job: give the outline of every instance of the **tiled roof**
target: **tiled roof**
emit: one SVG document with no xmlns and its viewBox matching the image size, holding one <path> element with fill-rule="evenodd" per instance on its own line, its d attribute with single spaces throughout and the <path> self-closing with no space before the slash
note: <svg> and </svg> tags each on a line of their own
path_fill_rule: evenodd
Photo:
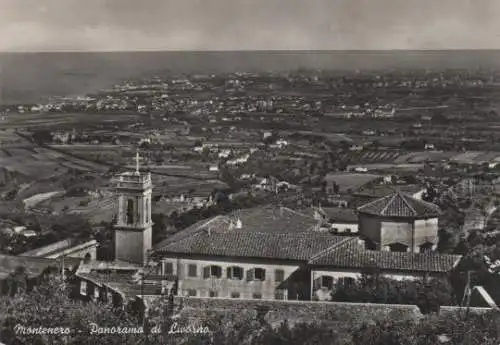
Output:
<svg viewBox="0 0 500 345">
<path fill-rule="evenodd" d="M 138 264 L 126 262 L 118 260 L 112 261 L 98 261 L 91 260 L 91 261 L 82 263 L 79 267 L 78 272 L 81 273 L 88 273 L 92 271 L 112 270 L 124 272 L 125 271 L 136 271 L 142 268 L 142 266 Z"/>
<path fill-rule="evenodd" d="M 49 268 L 57 268 L 62 267 L 62 258 L 55 259 L 51 259 L 34 257 L 20 256 L 16 256 L 6 255 L 0 254 L 0 272 L 8 273 L 12 273 L 19 267 L 23 267 L 29 276 L 37 276 L 41 274 Z M 80 259 L 66 257 L 64 260 L 65 267 L 69 268 L 76 267 L 80 263 Z"/>
<path fill-rule="evenodd" d="M 292 233 L 286 234 L 280 233 L 246 232 L 231 231 L 226 233 L 200 232 L 182 240 L 167 245 L 157 250 L 161 253 L 167 253 L 201 255 L 220 256 L 276 259 L 306 261 L 323 251 L 346 240 L 345 237 L 334 236 L 329 234 L 309 232 L 305 233 Z"/>
<path fill-rule="evenodd" d="M 217 216 L 209 220 L 203 220 L 167 238 L 154 247 L 157 248 L 162 248 L 171 243 L 173 243 L 191 236 L 196 233 L 210 229 L 211 233 L 220 232 L 250 232 L 273 233 L 290 233 L 305 232 L 313 229 L 317 222 L 312 216 L 303 214 L 285 207 L 281 207 L 269 205 L 266 206 L 236 211 L 229 215 Z M 240 228 L 230 227 L 238 217 L 241 221 L 242 227 Z"/>
<path fill-rule="evenodd" d="M 439 216 L 441 212 L 438 206 L 421 200 L 416 199 L 406 194 L 400 192 L 396 192 L 366 204 L 358 208 L 358 212 L 373 215 L 391 217 L 407 217 L 418 218 L 435 217 Z"/>
<path fill-rule="evenodd" d="M 328 221 L 332 220 L 332 221 L 340 223 L 344 222 L 349 223 L 358 223 L 358 216 L 355 210 L 347 208 L 324 207 L 321 207 L 322 210 Z"/>
<path fill-rule="evenodd" d="M 433 253 L 416 253 L 400 252 L 378 251 L 365 250 L 355 237 L 350 240 L 314 258 L 309 262 L 311 265 L 350 269 L 377 268 L 384 270 L 413 271 L 428 272 L 449 272 L 457 263 L 462 256 Z"/>
<path fill-rule="evenodd" d="M 150 295 L 148 296 L 157 295 L 161 295 L 162 291 L 161 284 L 153 285 L 146 284 L 143 286 L 139 284 L 121 283 L 114 282 L 110 282 L 106 285 L 114 290 L 119 292 L 126 296 L 126 298 L 132 299 L 139 295 Z"/>
<path fill-rule="evenodd" d="M 117 273 L 109 273 L 111 274 L 93 272 L 91 273 L 77 273 L 77 276 L 81 277 L 94 283 L 101 286 L 110 282 L 125 283 L 132 283 L 133 279 L 131 274 Z"/>
<path fill-rule="evenodd" d="M 224 216 L 217 216 L 208 220 L 203 220 L 196 223 L 168 237 L 156 245 L 155 244 L 155 249 L 162 248 L 171 243 L 177 242 L 193 235 L 206 229 L 221 229 L 229 226 L 230 222 L 229 218 Z"/>
<path fill-rule="evenodd" d="M 173 281 L 175 277 L 171 276 L 148 276 L 144 278 L 144 285 L 141 284 L 141 279 L 135 279 L 133 275 L 129 273 L 113 273 L 109 274 L 105 273 L 91 272 L 93 273 L 78 273 L 77 276 L 81 278 L 89 281 L 99 286 L 105 286 L 123 295 L 127 298 L 133 299 L 138 295 L 160 295 L 162 291 L 161 283 L 162 279 Z"/>
</svg>

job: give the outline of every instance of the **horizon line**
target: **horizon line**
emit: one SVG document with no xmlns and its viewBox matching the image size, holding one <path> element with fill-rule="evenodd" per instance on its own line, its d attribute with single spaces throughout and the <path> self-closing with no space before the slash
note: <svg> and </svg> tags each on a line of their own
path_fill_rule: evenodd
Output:
<svg viewBox="0 0 500 345">
<path fill-rule="evenodd" d="M 14 54 L 59 53 L 128 53 L 151 52 L 180 53 L 238 53 L 261 52 L 274 52 L 281 53 L 304 52 L 358 52 L 362 53 L 373 52 L 454 52 L 487 52 L 500 51 L 500 48 L 442 48 L 438 49 L 241 49 L 229 50 L 223 49 L 219 50 L 191 49 L 135 49 L 113 50 L 98 49 L 94 50 L 65 49 L 49 50 L 22 50 L 0 51 L 0 54 Z"/>
</svg>

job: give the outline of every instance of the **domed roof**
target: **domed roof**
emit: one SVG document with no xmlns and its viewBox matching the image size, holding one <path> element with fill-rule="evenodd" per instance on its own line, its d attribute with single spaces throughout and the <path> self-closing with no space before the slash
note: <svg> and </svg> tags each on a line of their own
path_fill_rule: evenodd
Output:
<svg viewBox="0 0 500 345">
<path fill-rule="evenodd" d="M 394 193 L 373 201 L 358 208 L 358 212 L 371 215 L 387 217 L 394 217 L 413 218 L 417 219 L 422 218 L 430 218 L 437 217 L 441 214 L 441 210 L 437 205 L 416 199 L 406 194 L 405 194 L 398 191 Z"/>
</svg>

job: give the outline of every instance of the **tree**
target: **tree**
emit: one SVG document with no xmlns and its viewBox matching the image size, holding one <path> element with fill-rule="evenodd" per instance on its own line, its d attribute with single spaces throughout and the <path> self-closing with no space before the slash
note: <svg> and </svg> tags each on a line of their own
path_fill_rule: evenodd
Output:
<svg viewBox="0 0 500 345">
<path fill-rule="evenodd" d="M 325 344 L 329 344 L 334 345 L 342 343 L 340 338 L 333 328 L 323 324 L 317 323 L 308 324 L 304 323 L 299 323 L 292 328 L 286 320 L 276 329 L 269 327 L 265 327 L 263 331 L 255 338 L 252 344 L 265 344 L 288 345 L 302 345 Z"/>
<path fill-rule="evenodd" d="M 42 129 L 37 129 L 39 130 L 35 130 L 32 135 L 33 140 L 38 144 L 42 144 L 49 143 L 52 141 L 52 135 L 50 131 Z"/>
<path fill-rule="evenodd" d="M 451 284 L 445 279 L 432 278 L 413 281 L 400 281 L 384 277 L 376 272 L 369 272 L 364 274 L 352 285 L 347 286 L 339 282 L 335 288 L 332 297 L 334 301 L 373 303 L 396 304 L 404 304 L 417 305 L 424 314 L 438 311 L 440 306 L 447 305 L 456 305 L 456 302 Z"/>
<path fill-rule="evenodd" d="M 55 343 L 62 344 L 87 344 L 90 339 L 94 345 L 142 344 L 144 336 L 125 334 L 101 335 L 90 334 L 91 324 L 96 324 L 102 327 L 139 327 L 137 320 L 125 312 L 115 309 L 110 306 L 91 302 L 87 303 L 71 300 L 68 296 L 68 290 L 64 288 L 61 280 L 57 277 L 50 276 L 39 286 L 34 291 L 17 294 L 13 297 L 0 297 L 0 341 L 10 344 L 38 344 L 42 345 Z M 16 325 L 28 327 L 56 327 L 69 328 L 72 333 L 65 335 L 29 335 L 15 332 Z"/>
<path fill-rule="evenodd" d="M 374 345 L 437 345 L 442 343 L 440 337 L 445 336 L 449 338 L 448 344 L 459 345 L 498 345 L 500 338 L 500 312 L 494 311 L 481 315 L 471 315 L 456 314 L 440 316 L 436 314 L 428 315 L 420 320 L 411 320 L 394 316 L 365 323 L 336 322 L 335 325 L 319 321 L 306 323 L 283 320 L 282 324 L 274 327 L 255 310 L 227 310 L 223 312 L 205 309 L 200 311 L 186 309 L 180 312 L 176 320 L 169 320 L 166 313 L 170 307 L 168 299 L 163 299 L 154 304 L 148 318 L 144 323 L 120 309 L 114 309 L 110 306 L 92 302 L 85 303 L 69 299 L 58 277 L 50 277 L 34 291 L 21 293 L 13 297 L 0 297 L 0 341 L 9 344 L 36 344 L 40 345 L 59 344 L 83 345 L 91 343 L 97 345 L 146 344 L 146 334 L 134 335 L 117 334 L 109 335 L 94 335 L 88 333 L 90 324 L 95 323 L 102 327 L 139 327 L 143 325 L 146 331 L 153 326 L 160 326 L 164 335 L 147 335 L 149 345 L 167 344 L 198 345 L 212 344 L 229 345 Z M 68 327 L 74 330 L 82 330 L 82 333 L 74 332 L 66 336 L 30 336 L 16 333 L 12 330 L 17 324 L 34 327 L 42 325 L 46 327 Z M 181 326 L 198 324 L 209 329 L 211 334 L 166 334 L 174 321 Z M 373 282 L 375 277 L 366 275 L 365 280 Z"/>
</svg>

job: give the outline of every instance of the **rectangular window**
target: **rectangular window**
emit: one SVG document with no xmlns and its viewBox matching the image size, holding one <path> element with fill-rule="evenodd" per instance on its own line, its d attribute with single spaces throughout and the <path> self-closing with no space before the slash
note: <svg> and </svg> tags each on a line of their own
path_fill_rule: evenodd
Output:
<svg viewBox="0 0 500 345">
<path fill-rule="evenodd" d="M 84 296 L 88 295 L 87 294 L 87 282 L 85 281 L 81 281 L 80 288 L 80 294 Z"/>
<path fill-rule="evenodd" d="M 349 288 L 355 285 L 355 279 L 351 277 L 341 277 L 343 278 L 339 278 L 338 283 L 341 286 L 345 288 Z"/>
<path fill-rule="evenodd" d="M 172 275 L 174 272 L 173 267 L 173 263 L 171 262 L 165 262 L 164 265 L 164 274 L 168 275 Z"/>
<path fill-rule="evenodd" d="M 213 290 L 210 290 L 209 292 L 209 296 L 210 298 L 214 298 L 218 297 L 218 292 Z"/>
<path fill-rule="evenodd" d="M 243 279 L 244 271 L 243 273 L 243 268 L 234 266 L 232 267 L 228 267 L 227 270 L 227 278 L 230 279 L 235 280 L 239 280 Z"/>
<path fill-rule="evenodd" d="M 255 268 L 254 271 L 254 279 L 257 280 L 263 281 L 265 280 L 265 276 L 266 274 L 265 269 L 259 268 Z"/>
<path fill-rule="evenodd" d="M 275 300 L 286 300 L 287 298 L 287 294 L 286 290 L 282 290 L 280 289 L 275 291 Z"/>
<path fill-rule="evenodd" d="M 333 288 L 333 278 L 329 276 L 322 276 L 321 282 L 321 286 L 322 288 L 331 289 Z"/>
<path fill-rule="evenodd" d="M 260 293 L 253 293 L 252 296 L 253 299 L 262 299 L 262 294 Z"/>
<path fill-rule="evenodd" d="M 188 277 L 197 277 L 197 265 L 195 264 L 189 264 L 188 267 Z"/>
<path fill-rule="evenodd" d="M 231 298 L 240 298 L 240 293 L 238 292 L 232 292 L 231 294 Z"/>
<path fill-rule="evenodd" d="M 197 295 L 197 290 L 193 289 L 188 289 L 187 292 L 187 296 L 190 297 L 196 297 Z"/>
<path fill-rule="evenodd" d="M 128 199 L 127 202 L 126 224 L 134 224 L 134 203 L 133 199 Z"/>
<path fill-rule="evenodd" d="M 275 272 L 275 281 L 278 282 L 283 282 L 284 280 L 285 273 L 284 270 L 280 269 L 276 269 Z"/>
<path fill-rule="evenodd" d="M 205 279 L 210 278 L 221 278 L 222 274 L 222 269 L 220 266 L 212 265 L 210 266 L 208 266 L 204 267 L 204 272 L 203 274 Z"/>
</svg>

